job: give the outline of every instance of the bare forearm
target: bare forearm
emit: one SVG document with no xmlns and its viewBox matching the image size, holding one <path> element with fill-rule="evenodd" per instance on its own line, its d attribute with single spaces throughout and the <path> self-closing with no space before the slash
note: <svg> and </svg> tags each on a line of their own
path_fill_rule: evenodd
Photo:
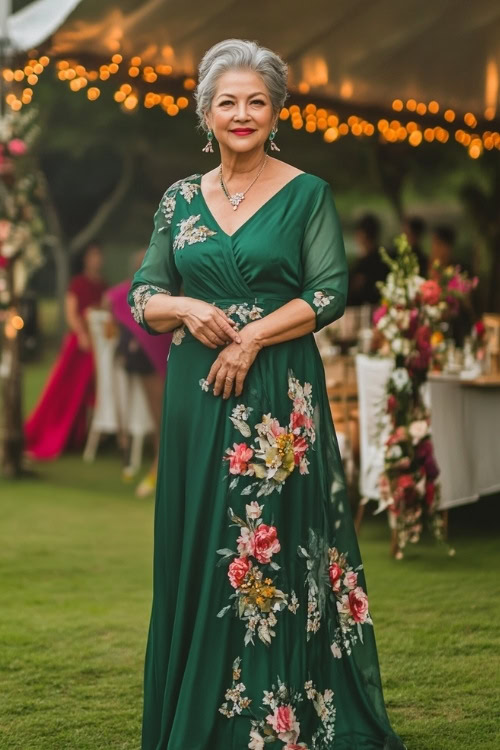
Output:
<svg viewBox="0 0 500 750">
<path fill-rule="evenodd" d="M 314 331 L 316 320 L 315 312 L 305 300 L 298 298 L 292 300 L 263 318 L 249 323 L 243 330 L 251 334 L 260 347 L 269 346 L 300 337 Z"/>
<path fill-rule="evenodd" d="M 186 298 L 182 297 L 164 294 L 155 294 L 148 300 L 144 309 L 144 317 L 149 326 L 160 333 L 165 333 L 171 331 L 183 323 L 181 313 L 183 302 Z"/>
</svg>

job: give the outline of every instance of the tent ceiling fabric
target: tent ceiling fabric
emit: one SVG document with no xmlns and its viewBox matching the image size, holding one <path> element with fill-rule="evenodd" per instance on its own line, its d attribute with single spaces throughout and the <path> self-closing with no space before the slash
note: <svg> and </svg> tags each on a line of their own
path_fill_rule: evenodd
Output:
<svg viewBox="0 0 500 750">
<path fill-rule="evenodd" d="M 348 98 L 354 103 L 388 106 L 395 97 L 427 102 L 433 100 L 461 111 L 470 110 L 482 117 L 486 104 L 497 109 L 500 60 L 500 2 L 496 0 L 433 0 L 427 3 L 420 0 L 308 0 L 254 0 L 246 4 L 232 0 L 190 0 L 126 0 L 104 2 L 100 0 L 81 0 L 66 19 L 63 6 L 75 5 L 75 0 L 37 0 L 33 5 L 40 3 L 52 8 L 54 33 L 37 44 L 38 49 L 53 56 L 95 57 L 106 60 L 117 51 L 126 56 L 139 54 L 145 63 L 164 62 L 173 66 L 175 73 L 193 75 L 200 57 L 214 43 L 228 37 L 254 39 L 280 53 L 290 65 L 290 86 L 295 89 L 301 81 L 310 84 L 311 93 L 334 99 Z"/>
</svg>

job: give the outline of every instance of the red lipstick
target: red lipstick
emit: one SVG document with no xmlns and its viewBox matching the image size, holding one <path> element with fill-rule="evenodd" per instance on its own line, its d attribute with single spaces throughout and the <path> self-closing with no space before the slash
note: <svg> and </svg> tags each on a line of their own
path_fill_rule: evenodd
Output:
<svg viewBox="0 0 500 750">
<path fill-rule="evenodd" d="M 240 136 L 244 136 L 249 135 L 256 131 L 253 130 L 255 129 L 247 128 L 237 128 L 230 131 L 236 135 Z"/>
</svg>

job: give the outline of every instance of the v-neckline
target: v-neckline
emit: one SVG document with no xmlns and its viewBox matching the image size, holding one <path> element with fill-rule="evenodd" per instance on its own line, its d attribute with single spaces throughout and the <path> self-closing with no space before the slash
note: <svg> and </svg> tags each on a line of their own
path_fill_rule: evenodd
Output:
<svg viewBox="0 0 500 750">
<path fill-rule="evenodd" d="M 216 219 L 207 202 L 203 194 L 201 183 L 201 180 L 204 174 L 199 173 L 199 194 L 207 212 L 220 231 L 229 239 L 232 239 L 248 224 L 270 203 L 288 187 L 292 183 L 299 178 L 307 174 L 306 172 L 301 172 L 289 180 L 271 196 L 253 213 L 231 234 L 229 234 L 224 230 Z"/>
</svg>

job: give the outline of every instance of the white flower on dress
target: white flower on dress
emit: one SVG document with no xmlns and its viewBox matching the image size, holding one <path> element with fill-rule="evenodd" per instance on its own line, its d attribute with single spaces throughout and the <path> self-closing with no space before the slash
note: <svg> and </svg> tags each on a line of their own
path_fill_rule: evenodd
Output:
<svg viewBox="0 0 500 750">
<path fill-rule="evenodd" d="M 144 311 L 147 303 L 152 296 L 156 293 L 161 293 L 171 295 L 171 293 L 167 290 L 157 286 L 148 284 L 144 284 L 139 286 L 133 291 L 132 295 L 134 303 L 130 310 L 135 321 L 140 325 L 144 325 Z"/>
<path fill-rule="evenodd" d="M 318 313 L 321 312 L 321 308 L 326 307 L 331 301 L 334 297 L 333 295 L 329 296 L 322 291 L 317 291 L 314 293 L 313 304 L 320 309 L 318 309 Z"/>
<path fill-rule="evenodd" d="M 208 392 L 209 390 L 210 385 L 207 379 L 203 378 L 199 380 L 199 384 L 203 391 Z"/>
<path fill-rule="evenodd" d="M 195 182 L 190 182 L 201 175 L 195 174 L 185 178 L 174 182 L 165 192 L 160 203 L 160 208 L 165 220 L 165 226 L 160 227 L 160 232 L 168 228 L 171 224 L 176 204 L 177 193 L 179 192 L 189 204 L 192 199 L 197 193 L 200 188 L 199 184 Z"/>
<path fill-rule="evenodd" d="M 192 215 L 178 222 L 179 231 L 175 237 L 173 243 L 173 250 L 183 249 L 186 243 L 190 245 L 200 242 L 204 242 L 208 237 L 216 234 L 216 232 L 204 225 L 196 226 L 196 223 L 200 220 L 201 216 L 200 214 Z"/>
<path fill-rule="evenodd" d="M 181 325 L 174 329 L 172 339 L 172 343 L 175 345 L 180 345 L 182 341 L 186 334 L 184 325 Z"/>
</svg>

